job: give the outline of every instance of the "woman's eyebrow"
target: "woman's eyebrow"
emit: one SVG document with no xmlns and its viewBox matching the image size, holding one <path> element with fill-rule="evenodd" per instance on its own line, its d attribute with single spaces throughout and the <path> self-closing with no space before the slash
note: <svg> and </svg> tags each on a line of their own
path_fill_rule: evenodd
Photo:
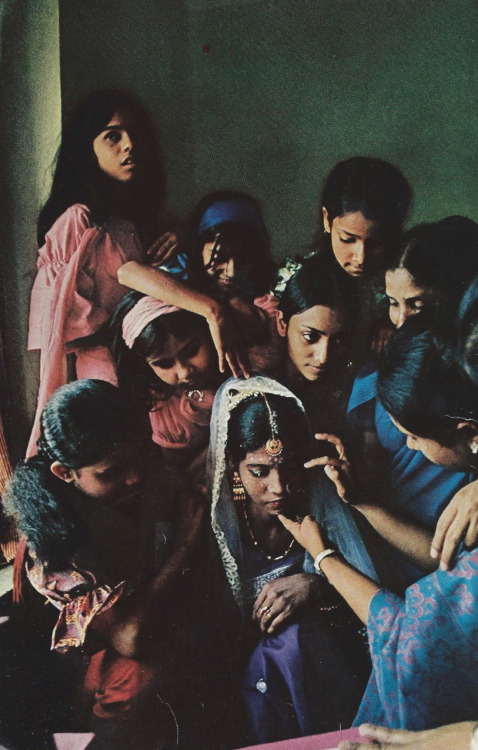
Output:
<svg viewBox="0 0 478 750">
<path fill-rule="evenodd" d="M 302 331 L 308 331 L 320 334 L 322 336 L 328 335 L 325 332 L 309 325 L 303 325 L 302 327 Z"/>
<path fill-rule="evenodd" d="M 353 233 L 339 227 L 338 226 L 339 231 L 349 236 L 359 238 L 360 236 L 360 235 Z"/>
</svg>

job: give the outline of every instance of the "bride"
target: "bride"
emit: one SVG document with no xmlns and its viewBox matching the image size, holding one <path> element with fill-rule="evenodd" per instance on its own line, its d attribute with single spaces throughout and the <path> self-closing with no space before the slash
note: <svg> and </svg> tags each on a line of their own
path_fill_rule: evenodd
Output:
<svg viewBox="0 0 478 750">
<path fill-rule="evenodd" d="M 331 730 L 351 724 L 364 689 L 370 668 L 358 621 L 349 608 L 343 605 L 326 581 L 314 573 L 313 563 L 279 521 L 279 513 L 294 518 L 312 512 L 327 529 L 330 538 L 340 544 L 346 557 L 366 575 L 377 581 L 375 567 L 364 545 L 349 509 L 338 500 L 332 485 L 320 470 L 307 468 L 303 465 L 314 457 L 314 444 L 301 402 L 286 388 L 270 378 L 255 376 L 247 380 L 229 379 L 218 391 L 213 409 L 209 461 L 209 478 L 212 503 L 212 525 L 227 580 L 243 622 L 242 635 L 242 696 L 250 726 L 249 741 L 265 742 Z"/>
</svg>

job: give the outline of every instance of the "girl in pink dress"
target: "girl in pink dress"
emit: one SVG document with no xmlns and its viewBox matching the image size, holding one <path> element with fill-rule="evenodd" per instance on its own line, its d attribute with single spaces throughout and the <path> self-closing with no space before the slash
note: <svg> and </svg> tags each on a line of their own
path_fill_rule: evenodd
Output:
<svg viewBox="0 0 478 750">
<path fill-rule="evenodd" d="M 189 465 L 208 444 L 210 416 L 215 393 L 225 376 L 219 369 L 215 350 L 207 324 L 203 317 L 137 292 L 131 292 L 122 299 L 112 316 L 109 326 L 111 346 L 119 386 L 137 406 L 138 410 L 148 410 L 154 439 L 166 452 L 166 456 L 175 463 Z M 267 346 L 254 346 L 249 349 L 249 358 L 254 369 L 264 371 L 272 369 L 276 366 L 276 350 Z"/>
<path fill-rule="evenodd" d="M 52 392 L 67 380 L 67 353 L 74 352 L 77 378 L 96 377 L 115 382 L 114 367 L 105 346 L 79 350 L 67 345 L 73 340 L 92 334 L 106 321 L 126 290 L 117 280 L 118 269 L 128 261 L 146 261 L 146 249 L 160 233 L 159 220 L 164 194 L 164 178 L 159 152 L 147 114 L 140 103 L 132 96 L 116 91 L 100 91 L 92 94 L 79 104 L 65 127 L 59 152 L 50 196 L 39 216 L 38 227 L 39 252 L 38 269 L 31 295 L 28 349 L 40 351 L 40 383 L 36 418 L 27 454 L 35 452 L 39 415 Z"/>
</svg>

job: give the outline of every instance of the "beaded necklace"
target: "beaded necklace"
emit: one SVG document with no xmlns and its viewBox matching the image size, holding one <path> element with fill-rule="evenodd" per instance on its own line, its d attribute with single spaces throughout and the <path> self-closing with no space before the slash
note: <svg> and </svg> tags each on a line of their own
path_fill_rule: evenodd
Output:
<svg viewBox="0 0 478 750">
<path fill-rule="evenodd" d="M 278 561 L 285 558 L 290 552 L 295 544 L 296 540 L 293 538 L 285 551 L 281 554 L 277 556 L 267 554 L 261 546 L 257 540 L 253 532 L 247 513 L 245 505 L 243 505 L 243 511 L 246 524 L 252 541 L 255 547 L 270 561 Z"/>
</svg>

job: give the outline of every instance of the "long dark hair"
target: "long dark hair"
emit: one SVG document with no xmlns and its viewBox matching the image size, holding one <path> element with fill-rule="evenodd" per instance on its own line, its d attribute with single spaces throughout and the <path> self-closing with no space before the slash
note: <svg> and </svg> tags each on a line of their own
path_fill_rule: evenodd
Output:
<svg viewBox="0 0 478 750">
<path fill-rule="evenodd" d="M 263 219 L 261 204 L 251 195 L 237 191 L 223 190 L 209 193 L 200 200 L 194 210 L 190 220 L 185 246 L 188 256 L 188 275 L 193 285 L 206 291 L 211 291 L 211 280 L 204 267 L 202 256 L 202 249 L 206 243 L 218 241 L 225 250 L 232 245 L 240 245 L 246 249 L 248 259 L 251 264 L 251 272 L 239 292 L 239 296 L 249 300 L 264 294 L 269 290 L 275 267 L 271 255 L 270 238 Z M 213 205 L 222 202 L 234 202 L 247 205 L 253 219 L 251 223 L 242 223 L 231 221 L 215 224 L 201 231 L 201 222 L 206 211 Z"/>
<path fill-rule="evenodd" d="M 349 278 L 342 273 L 330 261 L 315 256 L 304 262 L 303 266 L 290 278 L 281 296 L 279 309 L 282 313 L 284 322 L 288 324 L 291 317 L 318 305 L 341 310 L 351 315 L 358 313 L 358 302 L 356 288 Z"/>
<path fill-rule="evenodd" d="M 100 224 L 110 216 L 112 210 L 113 180 L 99 168 L 93 149 L 93 141 L 102 131 L 117 111 L 130 116 L 134 127 L 143 140 L 148 155 L 141 167 L 143 177 L 135 184 L 131 198 L 128 218 L 135 222 L 145 245 L 157 237 L 158 229 L 158 220 L 163 205 L 165 192 L 165 176 L 160 151 L 149 115 L 140 101 L 133 95 L 118 90 L 100 90 L 89 95 L 77 105 L 65 123 L 60 147 L 58 151 L 50 196 L 40 213 L 38 221 L 38 241 L 40 246 L 44 243 L 45 235 L 59 216 L 74 203 L 84 203 L 91 211 L 93 222 Z"/>
<path fill-rule="evenodd" d="M 331 225 L 335 218 L 353 212 L 361 212 L 366 219 L 378 223 L 389 236 L 390 242 L 399 234 L 412 204 L 412 191 L 409 183 L 397 167 L 386 161 L 375 157 L 355 156 L 336 164 L 326 178 L 321 196 L 320 209 L 325 208 Z M 315 246 L 325 255 L 331 255 L 332 249 L 329 235 L 324 236 L 322 228 L 322 217 L 319 219 L 320 228 L 317 234 Z M 389 251 L 393 250 L 393 244 Z"/>
<path fill-rule="evenodd" d="M 147 363 L 147 359 L 160 356 L 169 335 L 184 341 L 196 334 L 207 337 L 210 335 L 207 323 L 203 317 L 184 310 L 169 313 L 161 316 L 148 323 L 136 339 L 131 349 L 126 346 L 123 337 L 123 321 L 125 317 L 145 295 L 138 292 L 129 292 L 120 302 L 115 309 L 103 333 L 102 340 L 108 343 L 113 357 L 119 387 L 134 404 L 141 408 L 152 408 L 158 399 L 166 399 L 172 394 L 174 389 L 159 379 Z"/>
<path fill-rule="evenodd" d="M 433 439 L 443 445 L 448 445 L 452 442 L 457 421 L 468 420 L 478 421 L 478 411 L 476 391 L 457 366 L 443 357 L 425 314 L 406 320 L 404 325 L 393 334 L 379 366 L 378 396 L 384 407 L 401 426 L 414 435 Z"/>
<path fill-rule="evenodd" d="M 143 437 L 145 433 L 137 417 L 136 412 L 116 387 L 106 381 L 85 379 L 72 382 L 56 390 L 42 412 L 38 445 L 38 455 L 21 462 L 14 472 L 5 496 L 5 505 L 17 519 L 19 530 L 27 539 L 30 548 L 41 562 L 52 565 L 65 564 L 86 541 L 86 530 L 68 500 L 71 492 L 77 492 L 49 470 L 53 462 L 58 461 L 65 466 L 76 470 L 103 460 L 113 447 L 128 440 Z"/>
</svg>

